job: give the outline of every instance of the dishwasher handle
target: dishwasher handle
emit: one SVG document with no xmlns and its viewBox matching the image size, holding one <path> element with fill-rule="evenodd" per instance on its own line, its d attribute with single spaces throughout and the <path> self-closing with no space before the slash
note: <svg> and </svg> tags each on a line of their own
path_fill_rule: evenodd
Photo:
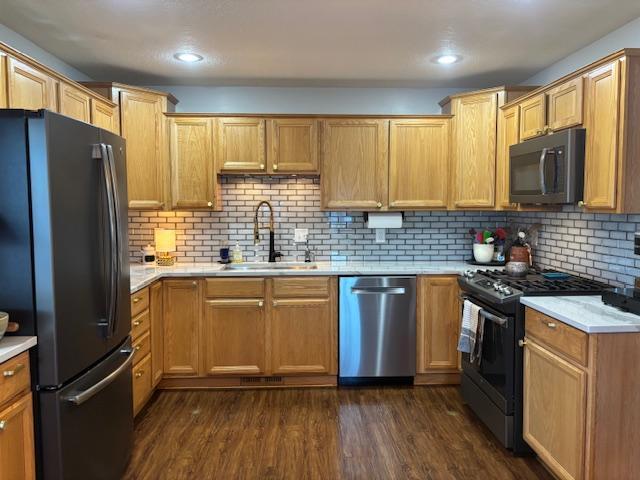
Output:
<svg viewBox="0 0 640 480">
<path fill-rule="evenodd" d="M 351 290 L 352 293 L 358 295 L 403 295 L 406 293 L 406 289 L 403 287 L 352 287 Z"/>
</svg>

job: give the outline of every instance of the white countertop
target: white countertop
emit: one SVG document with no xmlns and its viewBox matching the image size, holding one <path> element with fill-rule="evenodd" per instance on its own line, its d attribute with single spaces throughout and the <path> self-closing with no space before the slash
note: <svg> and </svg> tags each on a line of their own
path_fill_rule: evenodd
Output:
<svg viewBox="0 0 640 480">
<path fill-rule="evenodd" d="M 555 296 L 553 297 L 522 297 L 520 301 L 524 304 L 587 333 L 619 333 L 640 332 L 640 316 L 623 311 L 603 303 L 600 296 Z"/>
<path fill-rule="evenodd" d="M 149 267 L 141 265 L 131 265 L 131 286 L 130 290 L 132 293 L 146 286 L 163 277 L 212 276 L 240 277 L 245 276 L 301 276 L 334 275 L 414 275 L 422 274 L 430 275 L 460 274 L 468 269 L 476 269 L 495 268 L 497 267 L 473 266 L 463 262 L 424 262 L 316 262 L 318 269 L 302 270 L 250 270 L 246 271 L 230 270 L 225 270 L 223 265 L 216 263 L 177 263 L 171 267 Z"/>
<path fill-rule="evenodd" d="M 35 346 L 37 343 L 37 337 L 33 336 L 4 336 L 0 341 L 0 363 L 4 362 Z"/>
</svg>

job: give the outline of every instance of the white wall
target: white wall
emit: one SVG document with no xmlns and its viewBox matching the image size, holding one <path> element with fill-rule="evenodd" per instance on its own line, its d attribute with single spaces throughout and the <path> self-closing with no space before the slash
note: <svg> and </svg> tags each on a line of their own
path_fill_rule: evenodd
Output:
<svg viewBox="0 0 640 480">
<path fill-rule="evenodd" d="M 178 98 L 177 112 L 251 113 L 298 113 L 341 114 L 432 114 L 440 113 L 439 101 L 451 93 L 473 89 L 433 88 L 376 88 L 256 87 L 176 86 L 151 86 L 157 90 L 170 92 Z"/>
<path fill-rule="evenodd" d="M 91 80 L 91 78 L 41 48 L 26 38 L 0 23 L 0 40 L 8 45 L 25 54 L 30 56 L 50 68 L 74 80 L 78 81 Z"/>
<path fill-rule="evenodd" d="M 573 53 L 538 73 L 524 82 L 523 85 L 543 85 L 555 80 L 571 72 L 623 48 L 636 48 L 640 47 L 640 17 L 639 17 L 587 46 Z M 587 24 L 584 28 L 588 28 Z"/>
</svg>

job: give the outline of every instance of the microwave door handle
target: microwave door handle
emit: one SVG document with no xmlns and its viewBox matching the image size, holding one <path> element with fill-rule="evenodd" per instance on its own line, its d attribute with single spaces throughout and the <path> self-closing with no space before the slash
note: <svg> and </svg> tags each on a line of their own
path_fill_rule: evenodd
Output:
<svg viewBox="0 0 640 480">
<path fill-rule="evenodd" d="M 547 147 L 543 147 L 539 162 L 539 173 L 540 187 L 542 195 L 546 195 L 547 191 L 545 174 L 546 164 L 546 160 L 547 154 L 549 150 Z"/>
</svg>

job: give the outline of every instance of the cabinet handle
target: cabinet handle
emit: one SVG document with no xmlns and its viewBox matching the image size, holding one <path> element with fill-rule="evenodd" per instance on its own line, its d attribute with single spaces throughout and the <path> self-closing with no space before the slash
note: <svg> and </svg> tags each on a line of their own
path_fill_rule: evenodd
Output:
<svg viewBox="0 0 640 480">
<path fill-rule="evenodd" d="M 133 323 L 134 326 L 138 326 L 142 324 L 142 320 L 135 320 Z"/>
<path fill-rule="evenodd" d="M 3 372 L 3 376 L 6 377 L 12 377 L 25 368 L 25 364 L 17 364 L 14 368 L 13 370 L 7 370 Z"/>
<path fill-rule="evenodd" d="M 207 203 L 208 208 L 209 207 L 212 207 L 213 205 L 213 201 L 212 203 L 211 201 Z"/>
<path fill-rule="evenodd" d="M 136 297 L 131 301 L 135 304 L 138 303 L 141 299 L 140 297 Z"/>
<path fill-rule="evenodd" d="M 277 301 L 274 300 L 272 303 L 272 304 L 275 308 L 278 304 Z"/>
<path fill-rule="evenodd" d="M 528 344 L 527 343 L 526 339 L 522 340 L 519 340 L 518 343 L 519 347 L 523 347 Z"/>
<path fill-rule="evenodd" d="M 382 202 L 377 202 L 376 206 L 377 208 L 381 208 L 382 206 Z"/>
<path fill-rule="evenodd" d="M 557 324 L 552 322 L 548 322 L 547 324 L 546 322 L 547 327 L 551 329 L 555 329 L 557 326 Z"/>
<path fill-rule="evenodd" d="M 263 307 L 264 303 L 261 299 L 260 301 L 257 302 L 258 307 Z"/>
<path fill-rule="evenodd" d="M 0 431 L 1 431 L 5 430 L 7 423 L 7 421 L 5 420 L 0 420 Z"/>
<path fill-rule="evenodd" d="M 139 378 L 144 374 L 144 370 L 140 370 L 135 373 L 135 378 Z"/>
<path fill-rule="evenodd" d="M 278 165 L 273 165 L 273 170 L 276 171 L 278 170 Z"/>
</svg>

